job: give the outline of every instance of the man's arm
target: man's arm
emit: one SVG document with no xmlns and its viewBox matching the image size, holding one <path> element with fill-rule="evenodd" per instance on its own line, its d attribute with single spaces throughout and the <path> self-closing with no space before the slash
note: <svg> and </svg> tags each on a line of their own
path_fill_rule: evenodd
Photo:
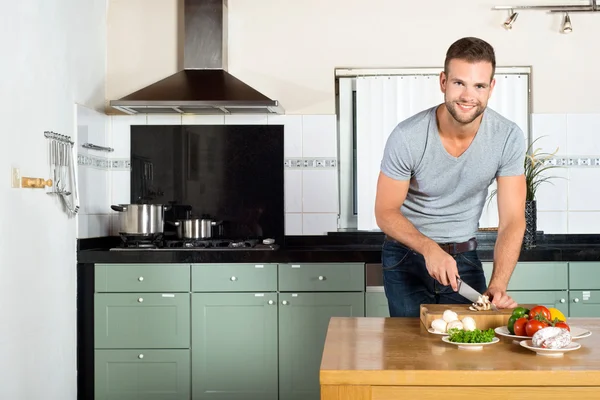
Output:
<svg viewBox="0 0 600 400">
<path fill-rule="evenodd" d="M 526 187 L 524 175 L 497 177 L 497 192 L 499 219 L 499 229 L 494 251 L 494 265 L 488 291 L 494 302 L 499 308 L 509 308 L 517 305 L 506 293 L 508 284 L 519 257 L 525 229 L 525 211 Z"/>
<path fill-rule="evenodd" d="M 456 279 L 458 272 L 455 259 L 445 252 L 432 240 L 418 231 L 410 221 L 401 213 L 400 209 L 406 198 L 410 182 L 409 180 L 395 180 L 380 172 L 378 180 L 375 204 L 375 215 L 377 224 L 383 232 L 410 248 L 424 256 L 429 274 L 443 285 L 451 285 L 456 292 L 457 284 Z"/>
</svg>

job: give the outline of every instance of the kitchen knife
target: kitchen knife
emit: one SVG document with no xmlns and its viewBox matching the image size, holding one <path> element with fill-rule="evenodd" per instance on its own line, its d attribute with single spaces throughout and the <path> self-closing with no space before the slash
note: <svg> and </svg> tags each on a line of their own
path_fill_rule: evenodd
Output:
<svg viewBox="0 0 600 400">
<path fill-rule="evenodd" d="M 481 294 L 459 278 L 457 276 L 458 293 L 469 300 L 473 303 L 478 301 Z M 493 311 L 498 311 L 498 308 L 494 304 L 490 304 Z"/>
</svg>

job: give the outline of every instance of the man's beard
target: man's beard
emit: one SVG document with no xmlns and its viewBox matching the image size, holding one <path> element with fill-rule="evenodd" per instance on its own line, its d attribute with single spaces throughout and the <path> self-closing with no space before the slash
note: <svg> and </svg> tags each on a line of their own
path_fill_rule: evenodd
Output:
<svg viewBox="0 0 600 400">
<path fill-rule="evenodd" d="M 456 107 L 458 107 L 457 102 L 445 100 L 445 104 L 446 108 L 455 120 L 463 124 L 468 124 L 472 122 L 484 112 L 486 106 L 482 106 L 481 103 L 477 103 L 469 113 L 464 114 L 458 111 Z"/>
</svg>

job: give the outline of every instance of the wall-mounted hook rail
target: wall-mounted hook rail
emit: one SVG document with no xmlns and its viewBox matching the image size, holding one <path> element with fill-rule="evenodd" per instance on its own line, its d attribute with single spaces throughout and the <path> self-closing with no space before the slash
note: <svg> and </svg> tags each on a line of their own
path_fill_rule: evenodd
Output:
<svg viewBox="0 0 600 400">
<path fill-rule="evenodd" d="M 109 147 L 105 147 L 96 145 L 89 143 L 85 143 L 81 146 L 84 148 L 95 150 L 110 152 L 113 152 L 114 150 L 113 148 Z"/>
</svg>

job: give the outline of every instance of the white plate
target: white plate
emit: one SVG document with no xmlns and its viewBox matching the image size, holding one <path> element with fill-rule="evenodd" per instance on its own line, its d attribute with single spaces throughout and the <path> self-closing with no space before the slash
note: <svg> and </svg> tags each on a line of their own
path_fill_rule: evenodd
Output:
<svg viewBox="0 0 600 400">
<path fill-rule="evenodd" d="M 482 350 L 484 345 L 485 346 L 497 343 L 501 340 L 498 339 L 500 338 L 494 337 L 491 342 L 481 343 L 462 343 L 452 342 L 449 340 L 449 336 L 446 336 L 442 337 L 442 341 L 443 341 L 450 344 L 457 345 L 459 349 L 468 350 Z"/>
<path fill-rule="evenodd" d="M 581 328 L 570 326 L 570 330 L 572 338 L 572 340 L 577 340 L 585 338 L 591 336 L 592 332 L 588 330 Z M 494 329 L 494 331 L 499 335 L 515 339 L 531 339 L 531 337 L 525 336 L 511 335 L 508 330 L 507 326 L 501 326 Z"/>
<path fill-rule="evenodd" d="M 435 331 L 433 328 L 428 328 L 427 331 L 432 334 L 448 336 L 448 333 L 444 332 L 443 333 Z"/>
<path fill-rule="evenodd" d="M 565 352 L 573 351 L 581 348 L 581 344 L 572 342 L 567 346 L 563 348 L 559 349 L 551 349 L 541 348 L 533 346 L 532 341 L 530 340 L 524 340 L 520 342 L 521 346 L 537 353 L 537 355 L 551 357 L 562 357 Z"/>
</svg>

